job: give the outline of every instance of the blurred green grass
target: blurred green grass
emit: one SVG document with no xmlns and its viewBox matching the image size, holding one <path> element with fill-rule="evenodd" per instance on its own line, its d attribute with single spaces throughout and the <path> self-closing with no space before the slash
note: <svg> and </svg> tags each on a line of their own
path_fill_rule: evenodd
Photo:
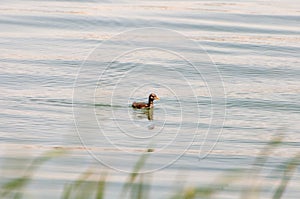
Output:
<svg viewBox="0 0 300 199">
<path fill-rule="evenodd" d="M 35 171 L 44 163 L 50 160 L 50 159 L 64 155 L 66 155 L 67 151 L 62 149 L 55 149 L 57 150 L 52 150 L 41 155 L 33 160 L 27 168 L 25 168 L 24 173 L 22 176 L 18 177 L 7 182 L 2 185 L 0 191 L 0 198 L 8 198 L 19 199 L 23 198 L 23 191 L 30 182 Z"/>
<path fill-rule="evenodd" d="M 261 189 L 261 185 L 259 181 L 259 175 L 261 172 L 269 157 L 276 148 L 282 144 L 282 140 L 280 137 L 276 137 L 269 142 L 256 158 L 251 168 L 247 169 L 235 169 L 224 173 L 207 186 L 188 186 L 182 185 L 171 194 L 170 199 L 184 199 L 207 198 L 212 198 L 221 193 L 228 187 L 244 180 L 248 180 L 248 185 L 240 189 L 240 198 L 247 199 L 253 199 L 260 198 Z M 63 191 L 61 195 L 61 199 L 101 199 L 105 198 L 105 193 L 109 179 L 108 180 L 109 174 L 105 171 L 99 172 L 92 168 L 89 168 L 84 172 L 74 181 L 64 185 Z M 44 163 L 54 158 L 61 156 L 66 155 L 66 150 L 57 150 L 50 151 L 34 159 L 31 163 L 25 170 L 22 176 L 13 179 L 1 185 L 0 198 L 8 198 L 19 199 L 23 198 L 23 192 L 32 179 L 34 172 Z M 150 174 L 144 174 L 140 172 L 143 167 L 147 162 L 147 159 L 151 153 L 143 153 L 135 165 L 132 171 L 128 176 L 126 181 L 118 198 L 146 199 L 151 197 L 149 195 L 151 187 Z M 292 157 L 275 168 L 274 171 L 277 176 L 281 176 L 279 185 L 275 189 L 272 195 L 272 199 L 280 199 L 287 188 L 289 182 L 300 164 L 300 153 Z"/>
</svg>

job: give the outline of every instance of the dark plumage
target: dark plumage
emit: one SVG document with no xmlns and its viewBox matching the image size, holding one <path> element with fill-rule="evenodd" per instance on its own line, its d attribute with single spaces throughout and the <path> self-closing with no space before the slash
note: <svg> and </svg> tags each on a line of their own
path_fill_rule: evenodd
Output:
<svg viewBox="0 0 300 199">
<path fill-rule="evenodd" d="M 156 94 L 152 93 L 149 95 L 148 102 L 149 103 L 141 102 L 133 102 L 132 107 L 135 108 L 139 109 L 148 108 L 152 108 L 153 106 L 153 101 L 155 100 L 159 100 L 159 97 L 156 96 Z"/>
</svg>

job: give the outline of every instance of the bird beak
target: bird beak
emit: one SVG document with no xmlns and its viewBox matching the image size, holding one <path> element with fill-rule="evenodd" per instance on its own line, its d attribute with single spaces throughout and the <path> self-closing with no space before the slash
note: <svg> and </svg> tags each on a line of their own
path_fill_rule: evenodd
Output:
<svg viewBox="0 0 300 199">
<path fill-rule="evenodd" d="M 158 97 L 154 98 L 157 100 L 160 100 L 160 98 Z"/>
</svg>

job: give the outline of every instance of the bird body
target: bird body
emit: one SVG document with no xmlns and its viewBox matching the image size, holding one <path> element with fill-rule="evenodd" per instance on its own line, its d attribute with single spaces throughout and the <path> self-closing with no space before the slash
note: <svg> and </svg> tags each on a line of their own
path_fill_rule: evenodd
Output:
<svg viewBox="0 0 300 199">
<path fill-rule="evenodd" d="M 149 103 L 139 102 L 133 102 L 132 105 L 133 108 L 141 109 L 144 108 L 150 108 L 152 107 L 147 104 Z"/>
<path fill-rule="evenodd" d="M 156 94 L 152 93 L 149 95 L 148 102 L 149 103 L 141 102 L 133 102 L 132 105 L 133 108 L 141 109 L 148 108 L 152 108 L 153 106 L 153 101 L 155 100 L 159 100 L 159 97 L 156 96 Z"/>
</svg>

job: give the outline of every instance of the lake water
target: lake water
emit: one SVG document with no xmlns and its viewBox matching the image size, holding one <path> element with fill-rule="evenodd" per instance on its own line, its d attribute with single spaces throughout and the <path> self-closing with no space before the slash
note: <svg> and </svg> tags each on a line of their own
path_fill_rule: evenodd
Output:
<svg viewBox="0 0 300 199">
<path fill-rule="evenodd" d="M 25 0 L 21 1 L 2 1 L 0 8 L 0 43 L 1 55 L 0 59 L 1 125 L 0 137 L 1 145 L 1 183 L 21 175 L 25 166 L 33 158 L 51 149 L 64 148 L 69 151 L 69 155 L 51 160 L 36 171 L 30 184 L 24 191 L 24 198 L 59 198 L 65 184 L 74 180 L 90 166 L 108 171 L 109 175 L 106 198 L 117 198 L 127 176 L 144 152 L 151 148 L 146 164 L 140 171 L 151 177 L 152 187 L 150 191 L 151 198 L 168 198 L 180 183 L 195 186 L 207 185 L 228 170 L 239 168 L 245 169 L 252 168 L 255 158 L 274 136 L 283 136 L 283 144 L 273 150 L 258 176 L 262 189 L 261 198 L 271 198 L 274 191 L 280 183 L 281 176 L 274 176 L 274 169 L 300 152 L 300 59 L 300 3 L 293 1 L 203 1 L 99 1 L 67 1 L 53 0 L 43 1 Z M 282 198 L 300 198 L 300 170 L 299 166 L 290 181 Z M 150 111 L 131 109 L 132 101 L 146 101 L 152 91 L 161 98 L 154 102 L 154 109 Z M 218 194 L 216 198 L 240 198 L 240 192 L 230 188 Z"/>
</svg>

